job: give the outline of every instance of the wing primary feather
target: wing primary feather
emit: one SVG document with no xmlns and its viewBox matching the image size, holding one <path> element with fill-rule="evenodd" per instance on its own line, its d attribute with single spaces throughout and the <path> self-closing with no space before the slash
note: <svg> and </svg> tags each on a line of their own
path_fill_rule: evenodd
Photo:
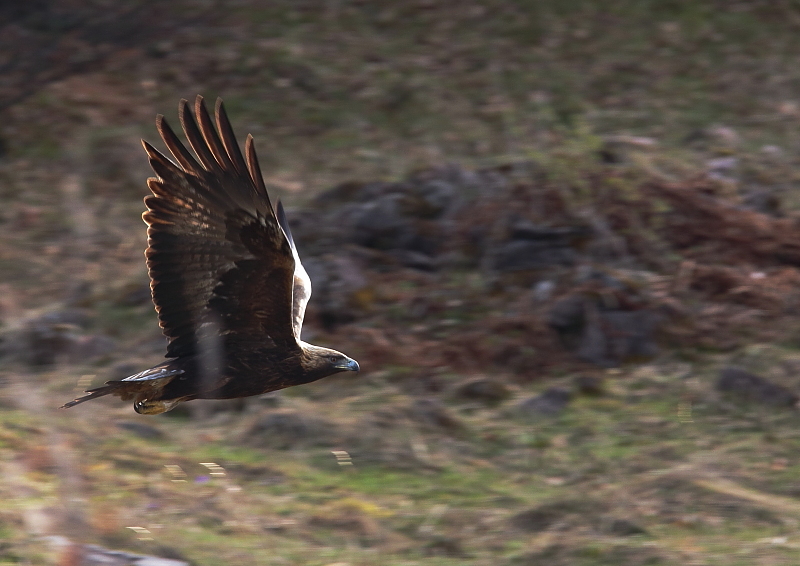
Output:
<svg viewBox="0 0 800 566">
<path fill-rule="evenodd" d="M 221 169 L 208 147 L 190 111 L 187 100 L 182 99 L 179 106 L 179 114 L 180 122 L 186 135 L 188 142 L 197 155 L 204 168 L 208 171 L 217 174 L 221 173 Z"/>
<path fill-rule="evenodd" d="M 231 170 L 235 168 L 220 139 L 219 135 L 214 127 L 213 122 L 208 112 L 202 96 L 198 95 L 195 101 L 195 112 L 201 133 L 207 145 L 216 161 L 223 170 Z"/>
<path fill-rule="evenodd" d="M 171 163 L 165 155 L 155 148 L 145 140 L 141 140 L 144 148 L 150 160 L 166 165 L 169 163 Z M 176 165 L 172 164 L 173 168 Z"/>
<path fill-rule="evenodd" d="M 186 174 L 179 169 L 177 165 L 171 161 L 163 154 L 152 146 L 147 142 L 142 140 L 143 145 L 145 150 L 148 155 L 151 166 L 160 179 L 174 182 L 182 176 Z"/>
<path fill-rule="evenodd" d="M 253 136 L 248 134 L 245 146 L 245 150 L 250 176 L 253 183 L 260 197 L 264 199 L 268 205 L 271 212 L 274 214 L 274 210 L 271 203 L 262 175 L 255 150 Z"/>
<path fill-rule="evenodd" d="M 235 136 L 232 127 L 221 98 L 217 98 L 215 108 L 215 115 L 217 124 L 217 128 L 221 137 L 223 145 L 235 168 L 240 175 L 247 175 L 247 167 Z"/>
<path fill-rule="evenodd" d="M 158 115 L 156 121 L 157 130 L 162 139 L 169 150 L 184 170 L 193 174 L 197 175 L 202 171 L 202 167 L 188 151 L 171 128 L 163 115 Z"/>
</svg>

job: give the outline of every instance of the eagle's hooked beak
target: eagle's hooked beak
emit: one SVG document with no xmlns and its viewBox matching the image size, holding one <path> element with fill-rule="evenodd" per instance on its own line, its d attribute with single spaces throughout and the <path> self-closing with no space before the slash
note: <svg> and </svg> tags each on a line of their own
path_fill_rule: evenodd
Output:
<svg viewBox="0 0 800 566">
<path fill-rule="evenodd" d="M 349 371 L 353 371 L 357 372 L 361 369 L 357 361 L 353 359 L 345 357 L 345 359 L 340 363 L 335 366 L 338 369 Z"/>
</svg>

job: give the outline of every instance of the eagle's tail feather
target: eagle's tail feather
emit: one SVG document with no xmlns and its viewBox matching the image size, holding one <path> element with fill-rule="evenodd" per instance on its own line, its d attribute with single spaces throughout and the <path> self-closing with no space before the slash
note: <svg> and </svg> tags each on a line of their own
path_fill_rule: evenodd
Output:
<svg viewBox="0 0 800 566">
<path fill-rule="evenodd" d="M 118 386 L 118 382 L 113 384 L 86 391 L 87 395 L 79 397 L 67 403 L 60 407 L 62 409 L 66 409 L 89 400 L 93 399 L 113 393 Z"/>
<path fill-rule="evenodd" d="M 115 380 L 109 381 L 103 386 L 85 391 L 86 395 L 64 404 L 61 408 L 69 408 L 86 401 L 110 394 L 116 394 L 124 400 L 132 399 L 141 394 L 151 394 L 159 392 L 163 387 L 177 375 L 183 374 L 184 370 L 168 367 L 168 363 L 151 368 L 121 380 Z"/>
</svg>

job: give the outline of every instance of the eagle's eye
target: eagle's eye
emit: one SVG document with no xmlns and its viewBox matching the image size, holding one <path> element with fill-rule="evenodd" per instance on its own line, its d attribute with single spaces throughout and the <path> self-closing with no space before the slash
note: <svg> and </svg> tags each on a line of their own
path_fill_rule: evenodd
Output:
<svg viewBox="0 0 800 566">
<path fill-rule="evenodd" d="M 332 363 L 334 363 L 338 361 L 338 357 L 336 356 L 330 356 L 329 359 Z"/>
</svg>

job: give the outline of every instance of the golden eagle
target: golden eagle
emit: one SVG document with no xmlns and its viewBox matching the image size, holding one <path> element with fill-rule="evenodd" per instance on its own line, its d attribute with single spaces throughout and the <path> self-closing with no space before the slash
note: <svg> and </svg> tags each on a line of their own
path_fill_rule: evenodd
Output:
<svg viewBox="0 0 800 566">
<path fill-rule="evenodd" d="M 256 395 L 314 381 L 342 371 L 359 371 L 358 362 L 337 351 L 301 341 L 301 329 L 312 284 L 300 261 L 281 203 L 273 209 L 258 163 L 252 137 L 248 135 L 243 156 L 220 98 L 216 101 L 216 130 L 200 95 L 195 103 L 196 122 L 185 99 L 179 104 L 179 119 L 196 158 L 187 150 L 161 115 L 156 118 L 157 130 L 177 163 L 176 165 L 144 140 L 143 144 L 156 177 L 147 180 L 152 194 L 145 198 L 148 241 L 146 255 L 152 295 L 161 328 L 168 339 L 166 362 L 121 380 L 111 381 L 64 405 L 63 409 L 110 393 L 134 402 L 135 411 L 142 414 L 159 414 L 191 399 L 226 399 Z"/>
</svg>

